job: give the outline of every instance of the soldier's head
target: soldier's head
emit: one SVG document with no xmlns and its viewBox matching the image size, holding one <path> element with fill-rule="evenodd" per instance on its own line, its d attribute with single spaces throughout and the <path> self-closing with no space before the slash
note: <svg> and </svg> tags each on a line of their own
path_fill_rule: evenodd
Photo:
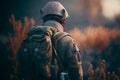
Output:
<svg viewBox="0 0 120 80">
<path fill-rule="evenodd" d="M 43 23 L 44 23 L 49 20 L 53 20 L 59 22 L 64 28 L 65 22 L 69 17 L 68 13 L 64 7 L 60 2 L 55 1 L 51 1 L 47 3 L 40 11 L 41 18 L 43 19 Z"/>
</svg>

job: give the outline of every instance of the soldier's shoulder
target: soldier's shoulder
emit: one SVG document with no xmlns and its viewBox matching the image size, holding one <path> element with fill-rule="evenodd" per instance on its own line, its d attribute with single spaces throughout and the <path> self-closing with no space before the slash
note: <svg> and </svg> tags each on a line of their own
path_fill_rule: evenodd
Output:
<svg viewBox="0 0 120 80">
<path fill-rule="evenodd" d="M 66 32 L 58 32 L 56 33 L 55 33 L 53 37 L 53 42 L 54 40 L 55 44 L 59 43 L 63 44 L 66 43 L 64 44 L 71 43 L 74 41 L 74 40 L 70 34 Z"/>
<path fill-rule="evenodd" d="M 64 38 L 72 37 L 71 36 L 69 33 L 65 32 L 56 32 L 55 34 L 54 32 L 53 39 L 53 40 L 58 41 Z"/>
<path fill-rule="evenodd" d="M 68 44 L 73 44 L 75 41 L 70 34 L 66 36 L 61 39 L 61 43 L 62 43 L 65 44 L 63 43 Z"/>
</svg>

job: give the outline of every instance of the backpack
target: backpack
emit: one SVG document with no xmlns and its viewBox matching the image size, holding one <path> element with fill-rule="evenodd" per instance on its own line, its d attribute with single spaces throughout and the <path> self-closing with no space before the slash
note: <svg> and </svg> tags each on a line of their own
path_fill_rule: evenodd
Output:
<svg viewBox="0 0 120 80">
<path fill-rule="evenodd" d="M 57 61 L 60 66 L 60 61 L 57 53 L 54 46 L 56 46 L 57 41 L 64 37 L 64 36 L 68 35 L 67 33 L 63 32 L 57 32 L 56 28 L 52 27 L 44 26 L 39 26 L 37 27 L 33 28 L 29 31 L 27 36 L 24 40 L 22 45 L 22 49 L 23 53 L 22 51 L 23 56 L 22 54 L 23 61 L 25 65 L 26 69 L 26 72 L 29 74 L 31 74 L 36 77 L 42 76 L 43 77 L 47 77 L 47 78 L 51 76 L 56 73 L 51 71 L 51 65 L 53 62 L 55 57 Z M 54 59 L 53 57 L 54 55 Z M 27 70 L 28 68 L 28 72 Z M 53 68 L 52 69 L 53 71 Z"/>
</svg>

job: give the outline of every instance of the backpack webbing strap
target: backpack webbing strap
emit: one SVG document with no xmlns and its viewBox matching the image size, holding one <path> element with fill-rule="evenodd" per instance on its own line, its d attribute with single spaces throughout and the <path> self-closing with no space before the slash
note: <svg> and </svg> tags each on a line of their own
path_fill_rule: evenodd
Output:
<svg viewBox="0 0 120 80">
<path fill-rule="evenodd" d="M 59 67 L 59 71 L 63 70 L 62 69 L 62 64 L 60 60 L 59 56 L 57 52 L 57 47 L 58 41 L 66 36 L 71 36 L 71 35 L 65 32 L 57 32 L 53 35 L 52 40 L 52 41 L 54 45 L 52 46 L 53 48 L 53 54 L 57 60 Z"/>
<path fill-rule="evenodd" d="M 65 32 L 57 32 L 53 35 L 52 39 L 54 43 L 55 48 L 57 48 L 58 41 L 66 36 L 71 36 L 71 35 Z"/>
</svg>

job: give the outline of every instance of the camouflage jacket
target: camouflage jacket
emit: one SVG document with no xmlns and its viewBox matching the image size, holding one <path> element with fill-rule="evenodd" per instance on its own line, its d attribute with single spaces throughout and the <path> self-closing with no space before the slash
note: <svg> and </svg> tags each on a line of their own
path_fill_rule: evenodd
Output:
<svg viewBox="0 0 120 80">
<path fill-rule="evenodd" d="M 60 57 L 60 60 L 63 66 L 64 70 L 65 71 L 67 71 L 68 72 L 71 79 L 72 80 L 82 80 L 83 76 L 82 66 L 81 62 L 82 63 L 80 59 L 80 52 L 76 42 L 75 41 L 71 36 L 66 36 L 61 39 L 57 41 L 55 41 L 55 48 L 59 57 Z M 49 21 L 44 24 L 46 26 L 51 26 L 56 28 L 59 32 L 63 32 L 63 26 L 57 22 L 55 21 Z"/>
<path fill-rule="evenodd" d="M 48 21 L 44 23 L 43 26 L 54 27 L 56 29 L 56 33 L 55 33 L 53 34 L 52 34 L 54 38 L 53 41 L 54 46 L 55 50 L 57 53 L 60 60 L 60 62 L 62 65 L 62 67 L 60 67 L 62 72 L 66 72 L 68 73 L 71 80 L 82 80 L 83 76 L 82 67 L 81 61 L 80 58 L 81 60 L 80 56 L 80 52 L 76 42 L 75 41 L 71 36 L 65 36 L 59 39 L 58 40 L 57 36 L 54 36 L 57 34 L 59 36 L 57 33 L 57 32 L 59 32 L 64 33 L 63 28 L 63 26 L 59 23 L 55 21 Z M 21 67 L 22 65 L 17 66 L 21 68 L 19 69 L 20 73 L 20 77 L 21 76 L 23 75 L 24 77 L 23 73 L 21 71 L 22 67 Z M 19 55 L 18 53 L 16 57 L 20 65 L 20 60 Z"/>
</svg>

